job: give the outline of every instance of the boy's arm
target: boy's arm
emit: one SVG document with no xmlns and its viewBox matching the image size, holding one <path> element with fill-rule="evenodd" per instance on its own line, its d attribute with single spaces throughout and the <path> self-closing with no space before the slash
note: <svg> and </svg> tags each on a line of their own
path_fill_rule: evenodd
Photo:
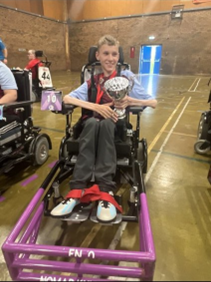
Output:
<svg viewBox="0 0 211 282">
<path fill-rule="evenodd" d="M 157 100 L 155 99 L 150 99 L 144 100 L 140 99 L 136 99 L 129 96 L 126 96 L 126 97 L 119 101 L 115 102 L 114 106 L 117 108 L 122 109 L 123 109 L 129 106 L 145 107 L 149 107 L 156 108 L 157 102 Z"/>
<path fill-rule="evenodd" d="M 11 103 L 15 101 L 16 101 L 17 97 L 17 91 L 15 90 L 12 89 L 8 90 L 4 90 L 4 95 L 0 100 L 0 104 L 4 104 Z"/>
<path fill-rule="evenodd" d="M 129 106 L 148 107 L 150 107 L 155 108 L 157 104 L 157 100 L 155 99 L 153 99 L 153 97 L 145 92 L 145 90 L 138 79 L 137 78 L 135 74 L 129 70 L 126 70 L 121 73 L 124 75 L 129 79 L 131 78 L 133 81 L 134 82 L 133 87 L 130 93 L 129 92 L 129 96 L 127 96 L 123 99 L 122 100 L 115 103 L 115 106 L 119 108 L 125 108 Z"/>
<path fill-rule="evenodd" d="M 63 100 L 65 104 L 70 104 L 83 108 L 94 111 L 96 111 L 96 105 L 98 105 L 84 100 L 81 100 L 77 98 L 73 97 L 69 95 L 65 95 Z"/>
<path fill-rule="evenodd" d="M 17 85 L 14 76 L 11 71 L 6 65 L 2 63 L 0 66 L 0 86 L 4 93 L 4 96 L 0 99 L 0 103 L 3 104 L 14 102 L 16 101 L 17 97 Z"/>
<path fill-rule="evenodd" d="M 80 107 L 96 112 L 105 118 L 110 118 L 114 120 L 116 122 L 118 118 L 117 115 L 110 107 L 113 104 L 111 103 L 102 105 L 94 103 L 89 102 L 88 99 L 88 87 L 86 82 L 83 84 L 78 88 L 67 95 L 64 96 L 63 100 L 65 104 L 71 104 Z"/>
</svg>

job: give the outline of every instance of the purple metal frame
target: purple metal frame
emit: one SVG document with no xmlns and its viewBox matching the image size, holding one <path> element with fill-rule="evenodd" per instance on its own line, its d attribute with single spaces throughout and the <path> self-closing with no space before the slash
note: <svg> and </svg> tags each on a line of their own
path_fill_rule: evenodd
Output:
<svg viewBox="0 0 211 282">
<path fill-rule="evenodd" d="M 140 251 L 107 250 L 103 249 L 83 248 L 79 248 L 64 246 L 59 246 L 41 245 L 36 243 L 37 240 L 42 217 L 44 210 L 44 203 L 41 199 L 44 193 L 44 189 L 40 188 L 35 195 L 22 215 L 12 231 L 2 246 L 4 256 L 11 278 L 15 281 L 111 281 L 108 279 L 100 279 L 85 276 L 96 275 L 105 277 L 114 276 L 137 278 L 147 281 L 153 280 L 154 271 L 156 258 L 149 216 L 146 194 L 144 193 L 140 194 L 141 208 L 139 221 L 140 227 Z M 139 267 L 93 264 L 83 263 L 83 260 L 88 258 L 89 260 L 94 259 L 121 262 L 134 262 L 139 263 Z M 69 258 L 70 259 L 75 258 L 75 262 L 58 261 L 57 257 Z M 50 259 L 43 260 L 39 258 L 35 258 L 36 254 L 38 256 L 48 256 Z M 55 272 L 61 275 L 54 275 Z M 33 255 L 33 259 L 29 257 Z"/>
</svg>

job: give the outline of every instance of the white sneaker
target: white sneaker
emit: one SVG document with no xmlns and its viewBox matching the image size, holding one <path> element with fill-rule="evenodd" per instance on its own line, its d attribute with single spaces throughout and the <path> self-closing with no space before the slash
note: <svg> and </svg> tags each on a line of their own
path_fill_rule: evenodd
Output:
<svg viewBox="0 0 211 282">
<path fill-rule="evenodd" d="M 71 198 L 67 199 L 63 201 L 58 205 L 51 211 L 51 216 L 56 217 L 62 217 L 67 216 L 71 214 L 74 208 L 79 202 L 79 200 L 77 199 L 76 199 Z"/>
<path fill-rule="evenodd" d="M 97 209 L 97 214 L 96 216 L 99 221 L 109 223 L 107 222 L 111 222 L 116 218 L 117 214 L 117 211 L 115 206 L 109 202 L 107 201 L 99 201 Z"/>
</svg>

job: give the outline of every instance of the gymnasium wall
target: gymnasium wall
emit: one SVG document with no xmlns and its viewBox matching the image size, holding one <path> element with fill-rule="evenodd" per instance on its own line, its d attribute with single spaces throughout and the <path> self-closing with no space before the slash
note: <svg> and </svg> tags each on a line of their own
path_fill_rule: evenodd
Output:
<svg viewBox="0 0 211 282">
<path fill-rule="evenodd" d="M 194 9 L 200 7 L 211 7 L 211 2 L 206 2 L 201 4 L 195 5 L 192 0 L 0 0 L 0 4 L 10 7 L 51 18 L 62 21 L 66 21 L 68 18 L 72 21 L 77 21 L 91 19 L 97 19 L 107 17 L 114 17 L 132 15 L 153 13 L 155 12 L 170 11 L 173 5 L 185 5 L 184 8 L 187 9 Z"/>
<path fill-rule="evenodd" d="M 161 73 L 166 74 L 210 74 L 210 64 L 209 60 L 211 53 L 211 43 L 210 39 L 211 21 L 211 9 L 208 8 L 200 10 L 194 9 L 183 13 L 183 19 L 172 20 L 169 12 L 165 12 L 160 14 L 127 16 L 121 18 L 102 20 L 80 21 L 74 22 L 67 20 L 68 24 L 63 22 L 31 14 L 30 12 L 25 13 L 11 9 L 4 8 L 0 6 L 0 21 L 1 29 L 0 36 L 6 44 L 9 52 L 9 67 L 17 66 L 24 67 L 27 63 L 27 49 L 43 49 L 52 63 L 52 70 L 62 70 L 69 69 L 70 64 L 73 71 L 80 71 L 83 64 L 87 63 L 87 58 L 89 47 L 96 44 L 99 38 L 106 33 L 111 34 L 118 38 L 124 50 L 125 60 L 130 63 L 134 72 L 138 72 L 139 62 L 139 54 L 141 46 L 145 44 L 162 44 L 163 48 L 161 68 Z M 19 4 L 21 9 L 21 3 L 25 2 L 25 7 L 38 9 L 35 11 L 44 13 L 47 2 L 53 2 L 55 5 L 55 9 L 50 5 L 55 13 L 60 0 L 44 0 L 46 2 L 30 0 L 14 0 L 4 1 L 0 0 L 0 3 L 3 2 Z M 74 1 L 69 1 L 61 0 L 64 4 L 63 8 L 68 14 L 72 2 L 71 11 L 74 10 L 76 16 L 77 10 L 74 6 Z M 130 48 L 135 46 L 135 57 L 130 59 Z M 166 5 L 171 3 L 180 4 L 181 1 L 166 0 Z M 95 0 L 95 4 L 102 4 L 105 0 Z M 154 35 L 156 40 L 152 41 L 149 40 L 149 35 Z M 77 0 L 80 4 L 94 1 Z M 135 2 L 145 3 L 141 0 L 132 0 Z M 160 0 L 160 6 L 165 2 Z M 192 2 L 183 0 L 186 4 Z M 123 6 L 124 0 L 120 0 Z M 115 0 L 111 0 L 111 2 L 118 2 Z"/>
<path fill-rule="evenodd" d="M 62 70 L 66 69 L 65 43 L 66 33 L 66 29 L 67 25 L 65 24 L 39 17 L 28 14 L 23 13 L 13 10 L 0 7 L 0 27 L 1 25 L 0 37 L 6 45 L 9 53 L 8 58 L 8 63 L 9 67 L 25 67 L 28 62 L 27 53 L 28 49 L 42 50 L 45 52 L 49 60 L 52 61 L 52 70 Z"/>
<path fill-rule="evenodd" d="M 32 13 L 51 18 L 62 21 L 65 21 L 67 18 L 66 10 L 67 11 L 66 5 L 68 0 L 0 0 L 0 4 L 20 10 Z"/>
<path fill-rule="evenodd" d="M 147 44 L 162 44 L 163 48 L 161 67 L 161 74 L 177 74 L 181 75 L 188 74 L 205 74 L 210 75 L 211 69 L 210 63 L 211 53 L 211 42 L 210 38 L 211 30 L 211 9 L 207 10 L 188 12 L 184 13 L 182 19 L 176 19 L 172 20 L 169 13 L 166 14 L 140 17 L 128 17 L 121 19 L 82 22 L 72 23 L 70 26 L 70 49 L 72 70 L 80 70 L 82 66 L 87 60 L 88 51 L 90 46 L 97 44 L 99 38 L 105 34 L 110 34 L 119 39 L 120 43 L 123 48 L 126 62 L 130 63 L 134 72 L 138 72 L 139 64 L 139 54 L 141 46 Z M 135 46 L 135 57 L 130 59 L 130 48 Z M 148 37 L 152 35 L 156 37 L 152 42 Z"/>
<path fill-rule="evenodd" d="M 195 5 L 192 0 L 71 0 L 67 2 L 68 10 L 68 16 L 71 21 L 78 21 L 90 19 L 97 19 L 107 17 L 107 18 L 112 17 L 126 16 L 131 15 L 146 14 L 159 12 L 166 11 L 171 11 L 174 5 L 184 5 L 184 9 L 196 9 L 206 7 L 211 7 L 211 2 L 202 3 L 202 4 Z"/>
</svg>

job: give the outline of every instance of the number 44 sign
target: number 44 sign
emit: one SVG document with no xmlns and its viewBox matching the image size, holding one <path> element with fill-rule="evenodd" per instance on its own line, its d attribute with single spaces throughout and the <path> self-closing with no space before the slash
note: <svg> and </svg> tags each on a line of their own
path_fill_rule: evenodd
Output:
<svg viewBox="0 0 211 282">
<path fill-rule="evenodd" d="M 49 88 L 53 87 L 50 71 L 48 67 L 39 66 L 38 69 L 38 77 L 40 82 L 39 86 L 43 88 Z"/>
<path fill-rule="evenodd" d="M 62 92 L 58 91 L 54 91 L 50 90 L 52 91 L 42 91 L 41 106 L 41 110 L 59 111 L 63 110 L 62 109 Z"/>
</svg>

